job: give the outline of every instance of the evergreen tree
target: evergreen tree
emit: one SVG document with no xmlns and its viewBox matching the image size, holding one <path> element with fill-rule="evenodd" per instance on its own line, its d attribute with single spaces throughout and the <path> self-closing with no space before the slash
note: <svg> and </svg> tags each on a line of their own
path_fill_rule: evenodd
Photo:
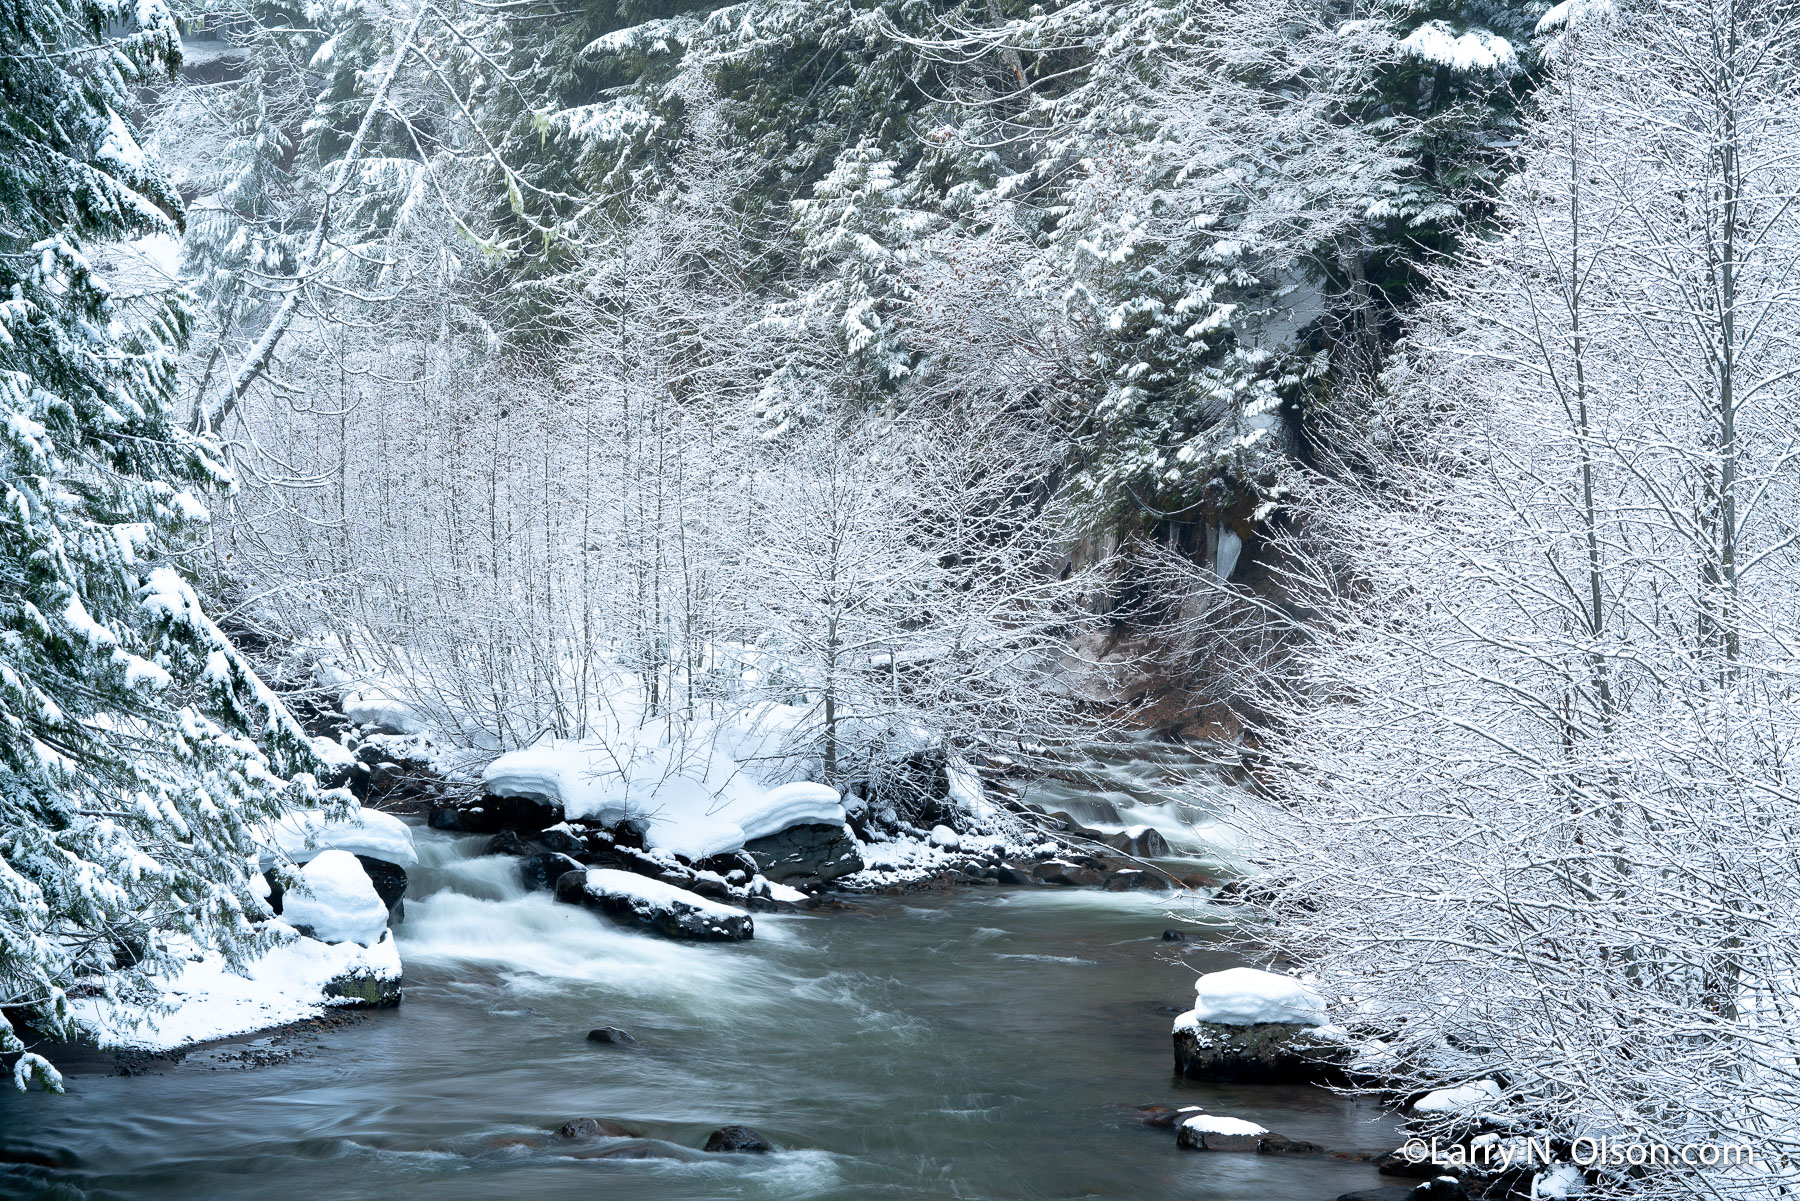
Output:
<svg viewBox="0 0 1800 1201">
<path fill-rule="evenodd" d="M 275 816 L 310 785 L 281 778 L 312 763 L 303 734 L 207 617 L 177 565 L 180 551 L 208 516 L 199 495 L 226 482 L 214 445 L 187 436 L 171 421 L 176 359 L 187 319 L 169 297 L 116 297 L 88 261 L 89 248 L 109 240 L 174 230 L 180 204 L 122 117 L 134 88 L 178 62 L 180 41 L 161 0 L 5 0 L 0 14 L 0 298 L 0 1008 L 0 1054 L 14 1056 L 14 1082 L 59 1087 L 56 1070 L 26 1048 L 6 1015 L 24 1012 L 37 1030 L 59 1038 L 77 1033 L 66 998 L 72 990 L 114 997 L 175 966 L 171 940 L 216 947 L 240 965 L 261 943 L 252 921 L 267 912 L 251 888 L 252 825 Z"/>
</svg>

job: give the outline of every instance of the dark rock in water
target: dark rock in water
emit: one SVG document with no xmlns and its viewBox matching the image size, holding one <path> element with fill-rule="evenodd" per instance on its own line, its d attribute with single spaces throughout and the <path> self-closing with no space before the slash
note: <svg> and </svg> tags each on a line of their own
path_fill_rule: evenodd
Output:
<svg viewBox="0 0 1800 1201">
<path fill-rule="evenodd" d="M 403 900 L 408 881 L 405 870 L 398 865 L 382 860 L 360 854 L 355 857 L 360 862 L 379 896 L 390 912 L 390 925 L 403 919 Z"/>
<path fill-rule="evenodd" d="M 555 852 L 571 858 L 577 858 L 587 852 L 587 845 L 566 823 L 559 823 L 543 830 L 538 834 L 537 839 L 548 851 Z"/>
<path fill-rule="evenodd" d="M 564 874 L 555 883 L 556 900 L 583 905 L 597 910 L 620 922 L 645 926 L 669 938 L 692 940 L 739 940 L 753 938 L 753 921 L 750 914 L 704 898 L 683 889 L 639 877 L 617 869 L 593 868 Z"/>
<path fill-rule="evenodd" d="M 1178 1128 L 1177 1143 L 1178 1147 L 1185 1150 L 1200 1150 L 1222 1152 L 1257 1153 L 1266 1134 L 1253 1133 L 1229 1133 L 1199 1130 L 1184 1124 Z"/>
<path fill-rule="evenodd" d="M 743 850 L 752 857 L 760 873 L 772 881 L 784 881 L 801 876 L 810 876 L 827 881 L 861 870 L 864 865 L 854 841 L 843 826 L 818 823 L 807 823 L 790 827 L 775 834 L 747 842 Z"/>
<path fill-rule="evenodd" d="M 692 1153 L 683 1154 L 683 1149 L 667 1143 L 639 1139 L 624 1145 L 580 1153 L 576 1158 L 602 1160 L 638 1160 L 661 1159 L 682 1160 Z"/>
<path fill-rule="evenodd" d="M 1304 1140 L 1291 1139 L 1285 1136 L 1271 1133 L 1263 1136 L 1257 1148 L 1258 1153 L 1268 1155 L 1318 1155 L 1326 1153 L 1326 1147 Z"/>
<path fill-rule="evenodd" d="M 1203 941 L 1202 936 L 1196 931 L 1183 931 L 1171 928 L 1164 930 L 1161 937 L 1164 942 L 1182 942 Z"/>
<path fill-rule="evenodd" d="M 517 832 L 512 830 L 504 830 L 492 838 L 484 847 L 481 854 L 485 856 L 494 855 L 509 855 L 523 857 L 532 854 L 531 849 Z"/>
<path fill-rule="evenodd" d="M 1100 885 L 1104 878 L 1102 872 L 1094 868 L 1058 859 L 1050 859 L 1037 864 L 1033 870 L 1033 876 L 1038 882 L 1051 885 L 1091 887 Z"/>
<path fill-rule="evenodd" d="M 1381 1175 L 1417 1179 L 1433 1178 L 1441 1173 L 1441 1168 L 1429 1161 L 1410 1158 L 1397 1149 L 1375 1160 L 1375 1167 Z"/>
<path fill-rule="evenodd" d="M 1409 1194 L 1409 1201 L 1469 1201 L 1470 1195 L 1464 1183 L 1452 1176 L 1442 1175 L 1418 1186 Z"/>
<path fill-rule="evenodd" d="M 1161 1129 L 1172 1128 L 1189 1118 L 1203 1112 L 1203 1108 L 1196 1106 L 1188 1106 L 1177 1108 L 1161 1105 L 1147 1105 L 1139 1107 L 1140 1119 L 1144 1126 Z"/>
<path fill-rule="evenodd" d="M 776 1148 L 754 1129 L 742 1125 L 727 1125 L 711 1133 L 702 1149 L 708 1152 L 766 1153 Z"/>
<path fill-rule="evenodd" d="M 638 1040 L 628 1032 L 620 1028 L 609 1026 L 591 1029 L 587 1035 L 587 1041 L 608 1045 L 628 1046 L 635 1045 Z"/>
<path fill-rule="evenodd" d="M 534 834 L 563 820 L 560 806 L 543 800 L 525 797 L 503 797 L 488 795 L 478 803 L 433 809 L 430 819 L 432 828 L 454 832 L 471 833 L 496 833 L 503 830 L 511 830 Z"/>
<path fill-rule="evenodd" d="M 1104 842 L 1107 837 L 1105 832 L 1085 825 L 1065 811 L 1055 811 L 1046 814 L 1047 823 L 1068 835 L 1097 842 Z"/>
<path fill-rule="evenodd" d="M 569 1139 L 603 1137 L 630 1138 L 642 1138 L 641 1133 L 607 1120 L 589 1117 L 570 1120 L 562 1125 L 557 1132 L 558 1137 Z"/>
<path fill-rule="evenodd" d="M 1244 1083 L 1300 1083 L 1335 1084 L 1343 1082 L 1341 1062 L 1347 1052 L 1340 1046 L 1320 1044 L 1311 1037 L 1312 1026 L 1284 1023 L 1261 1023 L 1242 1025 L 1187 1021 L 1173 1033 L 1176 1072 L 1187 1079 Z"/>
<path fill-rule="evenodd" d="M 325 996 L 343 1000 L 342 1008 L 390 1008 L 399 1005 L 403 997 L 402 978 L 398 975 L 379 974 L 365 970 L 353 970 L 333 979 L 326 984 L 323 990 Z"/>
<path fill-rule="evenodd" d="M 1127 891 L 1167 891 L 1169 886 L 1166 880 L 1158 873 L 1136 869 L 1124 869 L 1115 873 L 1105 880 L 1104 888 L 1108 891 L 1120 892 Z"/>
<path fill-rule="evenodd" d="M 1029 871 L 1011 862 L 1001 862 L 993 868 L 993 877 L 999 884 L 1016 886 L 1029 885 L 1035 882 Z"/>
<path fill-rule="evenodd" d="M 1152 858 L 1168 856 L 1171 850 L 1165 838 L 1153 827 L 1134 827 L 1104 838 L 1106 844 L 1116 850 L 1142 858 Z"/>
<path fill-rule="evenodd" d="M 523 858 L 518 865 L 524 887 L 529 891 L 552 891 L 557 881 L 564 873 L 585 871 L 582 864 L 567 855 L 554 852 L 545 852 Z"/>
<path fill-rule="evenodd" d="M 1336 1201 L 1409 1201 L 1412 1193 L 1412 1189 L 1396 1186 L 1389 1186 L 1346 1193 L 1339 1196 Z"/>
</svg>

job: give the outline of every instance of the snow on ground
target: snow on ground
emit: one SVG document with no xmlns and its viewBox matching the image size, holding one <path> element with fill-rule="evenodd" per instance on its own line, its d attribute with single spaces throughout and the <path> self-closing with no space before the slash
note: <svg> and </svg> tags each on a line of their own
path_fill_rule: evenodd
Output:
<svg viewBox="0 0 1800 1201">
<path fill-rule="evenodd" d="M 168 1011 L 146 1013 L 137 1005 L 117 1005 L 91 997 L 70 1002 L 79 1020 L 93 1031 L 101 1046 L 164 1050 L 283 1025 L 313 1017 L 349 1002 L 323 994 L 330 981 L 354 972 L 385 980 L 399 980 L 402 969 L 392 934 L 384 935 L 375 946 L 367 948 L 355 943 L 329 944 L 300 936 L 283 923 L 275 924 L 288 938 L 250 965 L 245 975 L 234 974 L 216 952 L 194 951 L 180 974 L 160 985 Z"/>
<path fill-rule="evenodd" d="M 284 893 L 283 920 L 296 927 L 307 927 L 315 938 L 334 943 L 352 941 L 368 947 L 378 942 L 387 928 L 388 911 L 361 864 L 349 851 L 333 849 L 320 852 L 300 870 L 300 885 Z"/>
<path fill-rule="evenodd" d="M 375 809 L 357 808 L 348 818 L 335 820 L 319 809 L 300 810 L 286 815 L 258 834 L 265 848 L 258 861 L 264 871 L 280 862 L 304 863 L 329 848 L 378 859 L 404 867 L 418 861 L 410 829 L 400 819 Z"/>
<path fill-rule="evenodd" d="M 560 804 L 566 817 L 611 825 L 626 821 L 643 822 L 645 847 L 696 859 L 741 848 L 745 842 L 800 824 L 843 825 L 846 815 L 838 793 L 825 785 L 803 781 L 773 786 L 762 776 L 763 764 L 780 759 L 785 740 L 805 711 L 790 706 L 758 705 L 730 719 L 697 723 L 682 735 L 665 722 L 654 722 L 620 737 L 546 741 L 500 756 L 483 772 L 483 788 L 492 795 L 528 797 Z"/>
<path fill-rule="evenodd" d="M 1414 1112 L 1422 1114 L 1455 1113 L 1491 1107 L 1501 1096 L 1500 1086 L 1493 1079 L 1482 1079 L 1466 1085 L 1433 1091 L 1416 1101 L 1412 1107 Z"/>
<path fill-rule="evenodd" d="M 1176 1019 L 1175 1029 L 1191 1028 L 1200 1021 L 1234 1026 L 1260 1023 L 1286 1023 L 1320 1027 L 1326 1020 L 1324 1001 L 1316 991 L 1295 978 L 1252 968 L 1240 967 L 1201 975 L 1196 982 L 1196 1008 Z"/>
</svg>

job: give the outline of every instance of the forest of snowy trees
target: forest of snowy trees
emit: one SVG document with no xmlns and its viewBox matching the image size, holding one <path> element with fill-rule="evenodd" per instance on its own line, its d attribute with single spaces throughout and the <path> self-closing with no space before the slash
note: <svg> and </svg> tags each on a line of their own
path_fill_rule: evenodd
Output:
<svg viewBox="0 0 1800 1201">
<path fill-rule="evenodd" d="M 1266 916 L 1245 946 L 1308 977 L 1387 1098 L 1474 1084 L 1506 1130 L 1756 1147 L 1754 1163 L 1591 1173 L 1592 1196 L 1778 1198 L 1800 1184 L 1800 519 L 1800 4 L 1790 0 L 775 0 L 692 6 L 680 0 L 0 0 L 0 1047 L 20 1088 L 58 1078 L 15 1028 L 76 1037 L 71 995 L 127 996 L 173 966 L 171 934 L 244 964 L 266 945 L 255 830 L 287 812 L 348 804 L 266 676 L 357 682 L 432 731 L 452 775 L 545 740 L 628 740 L 636 728 L 704 756 L 734 714 L 787 711 L 768 771 L 860 797 L 900 831 L 922 754 L 965 774 L 1042 772 L 1134 725 L 1165 691 L 1202 699 L 1244 763 Z"/>
</svg>

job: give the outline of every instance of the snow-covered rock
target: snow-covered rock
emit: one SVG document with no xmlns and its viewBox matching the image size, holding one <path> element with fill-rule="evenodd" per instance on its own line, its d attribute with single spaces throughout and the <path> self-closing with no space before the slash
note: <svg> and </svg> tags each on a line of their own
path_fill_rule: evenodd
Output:
<svg viewBox="0 0 1800 1201">
<path fill-rule="evenodd" d="M 1181 1121 L 1177 1133 L 1177 1145 L 1184 1149 L 1222 1151 L 1257 1151 L 1263 1137 L 1269 1134 L 1266 1128 L 1249 1121 L 1220 1115 L 1200 1114 Z"/>
<path fill-rule="evenodd" d="M 1177 1072 L 1191 1079 L 1261 1082 L 1325 1081 L 1340 1071 L 1348 1052 L 1341 1039 L 1321 1038 L 1318 1031 L 1325 1029 L 1325 1005 L 1318 993 L 1295 978 L 1249 968 L 1235 968 L 1200 976 L 1196 983 L 1196 1007 L 1175 1019 L 1173 1034 Z"/>
<path fill-rule="evenodd" d="M 77 1016 L 103 1046 L 165 1050 L 275 1027 L 318 1016 L 330 1008 L 394 1004 L 398 999 L 403 969 L 391 934 L 369 948 L 354 942 L 331 944 L 301 936 L 279 923 L 275 925 L 286 939 L 249 965 L 246 975 L 233 972 L 216 952 L 193 952 L 179 974 L 159 984 L 163 1005 L 151 1010 L 132 1004 L 113 1004 L 97 997 L 72 1001 Z"/>
<path fill-rule="evenodd" d="M 949 849 L 957 849 L 960 845 L 960 837 L 956 831 L 949 827 L 941 824 L 933 827 L 929 835 L 929 840 L 933 846 Z"/>
<path fill-rule="evenodd" d="M 1194 1009 L 1182 1017 L 1196 1021 L 1227 1025 L 1248 1025 L 1260 1023 L 1280 1023 L 1310 1026 L 1321 1026 L 1326 1020 L 1324 1001 L 1316 991 L 1293 977 L 1246 967 L 1239 967 L 1201 975 L 1195 985 L 1196 1001 Z"/>
<path fill-rule="evenodd" d="M 283 921 L 325 943 L 353 942 L 372 947 L 386 933 L 389 911 L 360 862 L 348 851 L 333 849 L 318 853 L 299 872 L 299 887 L 288 889 L 283 899 Z"/>
<path fill-rule="evenodd" d="M 334 849 L 378 859 L 404 867 L 418 862 L 410 828 L 395 816 L 372 809 L 358 808 L 347 818 L 335 821 L 318 809 L 300 810 L 285 816 L 259 834 L 259 841 L 265 846 L 260 858 L 263 870 L 282 862 L 304 863 L 325 850 Z"/>
<path fill-rule="evenodd" d="M 827 786 L 804 781 L 768 787 L 730 753 L 747 739 L 730 740 L 720 735 L 710 747 L 677 749 L 664 745 L 624 745 L 601 739 L 573 741 L 550 740 L 500 756 L 483 773 L 484 790 L 491 796 L 529 798 L 558 807 L 563 817 L 611 826 L 631 820 L 642 825 L 645 846 L 695 860 L 743 848 L 746 843 L 804 823 L 842 827 L 846 817 L 839 793 Z"/>
<path fill-rule="evenodd" d="M 591 868 L 584 872 L 568 872 L 556 881 L 555 894 L 558 901 L 581 904 L 594 908 L 622 922 L 645 926 L 670 938 L 700 940 L 739 940 L 753 937 L 753 921 L 748 913 L 713 901 L 671 884 L 617 869 Z"/>
<path fill-rule="evenodd" d="M 1493 1079 L 1482 1079 L 1469 1084 L 1432 1091 L 1413 1103 L 1412 1110 L 1419 1114 L 1456 1114 L 1490 1108 L 1501 1098 L 1501 1088 Z"/>
</svg>

